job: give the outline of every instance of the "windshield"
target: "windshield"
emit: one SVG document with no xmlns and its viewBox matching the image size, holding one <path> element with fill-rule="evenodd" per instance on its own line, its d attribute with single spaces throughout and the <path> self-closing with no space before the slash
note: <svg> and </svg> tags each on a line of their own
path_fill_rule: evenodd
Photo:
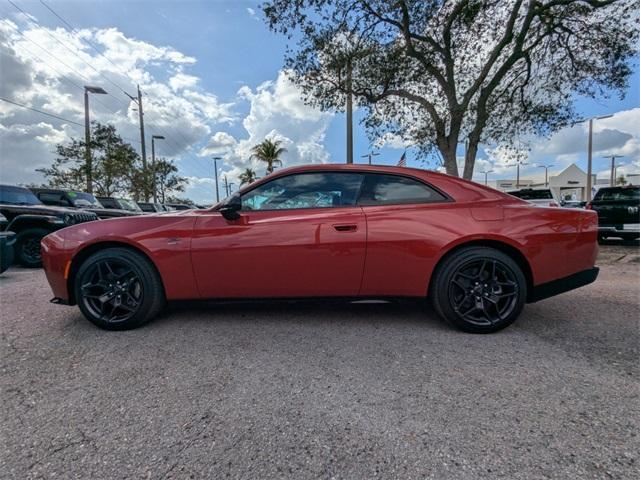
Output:
<svg viewBox="0 0 640 480">
<path fill-rule="evenodd" d="M 522 190 L 518 191 L 507 192 L 511 195 L 519 198 L 525 200 L 540 200 L 553 199 L 553 197 L 550 190 Z"/>
<path fill-rule="evenodd" d="M 640 188 L 630 188 L 608 188 L 600 189 L 595 196 L 594 201 L 617 201 L 640 200 Z"/>
<path fill-rule="evenodd" d="M 5 186 L 0 186 L 0 203 L 15 205 L 43 205 L 41 201 L 29 190 L 21 187 Z"/>
<path fill-rule="evenodd" d="M 118 198 L 120 199 L 116 199 L 121 208 L 125 210 L 133 211 L 137 212 L 142 211 L 138 205 L 134 201 L 126 199 Z"/>
<path fill-rule="evenodd" d="M 70 199 L 75 207 L 83 207 L 104 208 L 100 202 L 91 194 L 86 193 L 82 192 L 69 191 L 67 194 Z"/>
</svg>

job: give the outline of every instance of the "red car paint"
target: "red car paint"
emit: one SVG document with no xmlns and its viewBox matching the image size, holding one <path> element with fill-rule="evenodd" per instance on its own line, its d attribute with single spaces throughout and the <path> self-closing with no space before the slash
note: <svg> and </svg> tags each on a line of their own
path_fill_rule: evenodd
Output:
<svg viewBox="0 0 640 480">
<path fill-rule="evenodd" d="M 155 265 L 162 279 L 167 299 L 345 296 L 349 297 L 394 296 L 423 297 L 427 294 L 430 279 L 439 261 L 454 248 L 471 243 L 488 243 L 505 248 L 524 259 L 526 273 L 533 287 L 592 268 L 597 255 L 597 216 L 593 211 L 538 207 L 482 185 L 434 172 L 408 168 L 352 165 L 315 165 L 284 169 L 244 188 L 240 194 L 281 176 L 304 172 L 333 171 L 375 172 L 415 177 L 446 194 L 449 201 L 437 203 L 280 210 L 242 211 L 239 220 L 226 220 L 215 208 L 96 221 L 62 229 L 45 237 L 42 242 L 44 268 L 55 297 L 63 302 L 74 303 L 71 293 L 74 273 L 87 254 L 102 247 L 122 244 L 143 252 Z"/>
</svg>

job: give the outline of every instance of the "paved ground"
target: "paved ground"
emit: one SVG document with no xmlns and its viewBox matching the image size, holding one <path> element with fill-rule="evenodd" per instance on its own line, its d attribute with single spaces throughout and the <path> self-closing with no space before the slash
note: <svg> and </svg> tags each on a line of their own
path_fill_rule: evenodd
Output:
<svg viewBox="0 0 640 480">
<path fill-rule="evenodd" d="M 637 246 L 607 245 L 601 251 L 602 274 L 596 284 L 528 307 L 515 325 L 496 335 L 476 336 L 453 331 L 438 320 L 430 309 L 415 305 L 176 306 L 156 322 L 136 331 L 107 333 L 93 327 L 73 308 L 48 304 L 50 294 L 42 271 L 12 269 L 0 278 L 2 350 L 0 378 L 2 423 L 0 476 L 4 478 L 374 478 L 630 479 L 638 474 L 639 362 L 640 251 Z"/>
</svg>

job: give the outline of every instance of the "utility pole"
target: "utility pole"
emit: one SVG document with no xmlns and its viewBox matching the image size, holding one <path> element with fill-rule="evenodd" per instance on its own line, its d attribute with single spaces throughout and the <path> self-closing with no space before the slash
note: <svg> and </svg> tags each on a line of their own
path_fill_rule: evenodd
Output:
<svg viewBox="0 0 640 480">
<path fill-rule="evenodd" d="M 213 157 L 214 163 L 215 184 L 216 192 L 216 203 L 220 202 L 219 195 L 218 174 L 218 172 L 217 161 L 222 159 L 222 157 L 216 156 L 218 157 Z"/>
<path fill-rule="evenodd" d="M 152 135 L 152 170 L 153 200 L 154 203 L 157 203 L 157 180 L 156 171 L 155 150 L 155 139 L 163 139 L 166 137 L 159 135 Z"/>
<path fill-rule="evenodd" d="M 86 179 L 86 187 L 87 193 L 93 193 L 92 161 L 90 141 L 90 125 L 89 102 L 89 93 L 100 94 L 108 94 L 102 87 L 88 86 L 84 86 L 85 133 L 85 157 Z"/>
<path fill-rule="evenodd" d="M 615 175 L 616 177 L 616 170 L 617 168 L 615 164 L 617 158 L 618 159 L 625 157 L 621 155 L 612 155 L 608 157 L 602 157 L 605 158 L 610 158 L 611 160 L 610 182 L 610 186 L 614 188 L 616 181 Z"/>
<path fill-rule="evenodd" d="M 371 165 L 372 163 L 372 157 L 380 155 L 379 153 L 369 152 L 371 153 L 366 154 L 361 156 L 361 158 L 368 158 L 368 164 Z"/>
<path fill-rule="evenodd" d="M 149 202 L 148 179 L 148 175 L 146 151 L 146 147 L 144 127 L 144 116 L 143 109 L 142 94 L 139 85 L 137 85 L 137 96 L 135 97 L 125 92 L 124 93 L 133 101 L 138 105 L 139 124 L 141 143 L 141 155 L 143 167 L 144 191 L 144 196 L 145 202 Z"/>
<path fill-rule="evenodd" d="M 517 168 L 516 188 L 519 188 L 520 186 L 520 165 L 528 165 L 528 163 L 518 161 L 514 164 L 506 165 L 509 166 L 516 166 Z"/>
<path fill-rule="evenodd" d="M 228 181 L 226 173 L 223 177 L 223 180 L 225 188 L 226 195 L 228 198 L 229 194 L 229 186 Z"/>
<path fill-rule="evenodd" d="M 545 188 L 548 187 L 548 169 L 554 166 L 555 165 L 538 165 L 539 168 L 544 168 L 545 170 Z"/>
<path fill-rule="evenodd" d="M 352 62 L 350 56 L 347 61 L 347 76 L 346 83 L 347 89 L 346 112 L 346 127 L 347 137 L 346 141 L 347 147 L 347 155 L 346 164 L 353 164 L 353 118 L 352 79 Z"/>
</svg>

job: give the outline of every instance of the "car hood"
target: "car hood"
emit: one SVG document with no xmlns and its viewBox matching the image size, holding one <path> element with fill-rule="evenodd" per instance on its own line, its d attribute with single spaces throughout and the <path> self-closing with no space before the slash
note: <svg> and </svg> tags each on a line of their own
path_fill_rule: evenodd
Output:
<svg viewBox="0 0 640 480">
<path fill-rule="evenodd" d="M 62 216 L 66 214 L 75 214 L 79 212 L 85 212 L 88 210 L 80 209 L 74 209 L 62 207 L 43 205 L 21 205 L 1 204 L 2 207 L 9 209 L 17 214 L 28 214 L 43 215 Z"/>
</svg>

